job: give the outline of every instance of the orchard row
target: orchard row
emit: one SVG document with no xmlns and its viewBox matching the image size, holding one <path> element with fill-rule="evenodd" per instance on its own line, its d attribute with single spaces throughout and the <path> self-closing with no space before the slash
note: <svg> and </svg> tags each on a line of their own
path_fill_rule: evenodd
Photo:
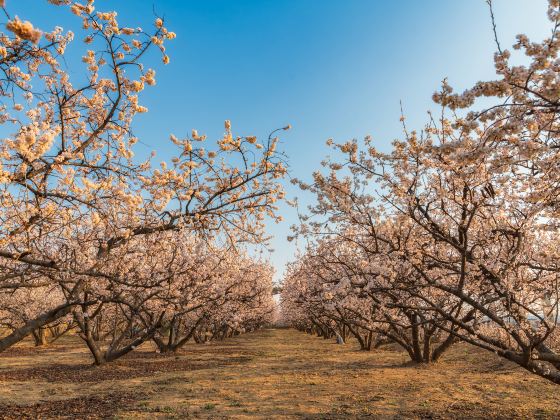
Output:
<svg viewBox="0 0 560 420">
<path fill-rule="evenodd" d="M 262 143 L 253 136 L 233 136 L 230 122 L 226 120 L 223 137 L 211 144 L 195 130 L 184 136 L 168 135 L 176 156 L 154 168 L 153 157 L 134 157 L 136 138 L 131 127 L 135 115 L 149 111 L 139 103 L 139 92 L 156 85 L 155 70 L 147 65 L 159 56 L 165 65 L 169 62 L 164 45 L 175 37 L 158 17 L 150 30 L 119 25 L 116 12 L 97 12 L 93 0 L 81 4 L 66 0 L 50 0 L 41 7 L 59 8 L 58 13 L 76 14 L 77 34 L 57 28 L 46 33 L 9 12 L 11 6 L 2 0 L 0 4 L 7 18 L 6 32 L 0 35 L 0 121 L 6 137 L 0 144 L 0 341 L 0 352 L 33 334 L 38 345 L 55 340 L 69 330 L 77 332 L 91 352 L 96 364 L 111 362 L 151 339 L 161 351 L 175 351 L 191 338 L 198 342 L 251 330 L 270 322 L 274 307 L 272 296 L 272 269 L 263 259 L 250 257 L 247 249 L 265 242 L 263 219 L 277 219 L 275 202 L 284 196 L 279 182 L 286 172 L 282 157 L 275 150 L 278 139 L 273 134 Z M 71 42 L 74 49 L 82 49 L 81 60 L 66 52 Z"/>
<path fill-rule="evenodd" d="M 446 81 L 433 98 L 439 109 L 420 132 L 408 129 L 403 115 L 403 134 L 388 153 L 378 150 L 371 138 L 339 144 L 329 141 L 334 156 L 324 162 L 324 170 L 315 172 L 313 183 L 298 182 L 302 189 L 310 191 L 317 199 L 294 232 L 308 247 L 290 266 L 283 286 L 282 301 L 284 321 L 300 329 L 328 337 L 353 335 L 365 349 L 388 342 L 399 344 L 415 362 L 433 363 L 453 344 L 461 341 L 491 351 L 554 383 L 560 384 L 559 289 L 560 257 L 560 68 L 559 49 L 560 1 L 549 0 L 548 14 L 551 24 L 551 36 L 540 43 L 531 42 L 525 35 L 519 35 L 511 53 L 498 45 L 495 60 L 496 79 L 482 82 L 457 95 Z"/>
</svg>

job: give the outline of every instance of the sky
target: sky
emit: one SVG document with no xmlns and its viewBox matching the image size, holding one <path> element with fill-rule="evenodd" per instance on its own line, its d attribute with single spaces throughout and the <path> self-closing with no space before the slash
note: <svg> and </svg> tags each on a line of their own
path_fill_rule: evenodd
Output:
<svg viewBox="0 0 560 420">
<path fill-rule="evenodd" d="M 171 63 L 164 67 L 154 55 L 153 60 L 157 74 L 157 88 L 145 90 L 140 101 L 149 108 L 149 113 L 138 117 L 134 125 L 135 133 L 141 140 L 139 154 L 156 151 L 163 160 L 170 155 L 169 133 L 184 137 L 194 129 L 216 141 L 224 132 L 224 120 L 231 119 L 234 134 L 265 137 L 274 129 L 291 124 L 292 130 L 282 133 L 282 149 L 289 157 L 291 177 L 309 180 L 329 151 L 324 142 L 331 137 L 338 142 L 372 135 L 378 147 L 388 151 L 392 140 L 400 136 L 400 105 L 402 101 L 409 128 L 423 128 L 428 110 L 436 108 L 431 101 L 432 94 L 445 77 L 459 91 L 478 81 L 492 78 L 495 47 L 488 8 L 483 0 L 96 0 L 97 10 L 117 10 L 120 24 L 149 27 L 154 18 L 154 12 L 165 18 L 165 26 L 177 33 L 177 38 L 167 44 Z M 493 0 L 499 39 L 504 48 L 512 45 L 518 32 L 540 41 L 549 31 L 545 0 Z M 8 0 L 14 13 L 46 29 L 54 24 L 71 28 L 76 25 L 75 17 L 40 0 Z M 295 209 L 281 204 L 284 223 L 269 225 L 272 238 L 270 258 L 277 271 L 277 279 L 281 279 L 285 264 L 293 258 L 297 245 L 286 240 L 290 225 L 298 222 Z M 286 181 L 287 198 L 299 197 L 301 203 L 308 203 L 312 199 Z"/>
</svg>

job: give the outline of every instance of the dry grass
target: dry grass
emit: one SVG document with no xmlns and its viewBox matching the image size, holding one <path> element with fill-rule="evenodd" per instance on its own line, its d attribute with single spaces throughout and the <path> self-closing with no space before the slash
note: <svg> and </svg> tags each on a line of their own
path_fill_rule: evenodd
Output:
<svg viewBox="0 0 560 420">
<path fill-rule="evenodd" d="M 186 418 L 300 418 L 323 419 L 346 418 L 560 418 L 560 406 L 557 387 L 485 352 L 463 345 L 455 346 L 438 365 L 424 367 L 411 365 L 402 351 L 389 348 L 363 353 L 352 344 L 340 345 L 291 330 L 265 330 L 208 345 L 188 345 L 179 355 L 157 356 L 149 345 L 113 364 L 99 368 L 91 366 L 88 354 L 76 337 L 67 337 L 48 349 L 35 349 L 24 343 L 0 355 L 0 418 Z"/>
</svg>

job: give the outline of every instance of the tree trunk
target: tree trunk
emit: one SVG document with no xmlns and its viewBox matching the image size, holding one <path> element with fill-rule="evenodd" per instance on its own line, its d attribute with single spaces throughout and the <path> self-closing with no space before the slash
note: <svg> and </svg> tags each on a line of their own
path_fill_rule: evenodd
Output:
<svg viewBox="0 0 560 420">
<path fill-rule="evenodd" d="M 14 330 L 12 333 L 7 336 L 0 339 L 0 352 L 4 351 L 13 345 L 24 339 L 28 335 L 37 329 L 55 321 L 69 314 L 76 303 L 65 303 L 55 308 L 40 315 L 34 319 L 29 321 L 23 326 Z"/>
<path fill-rule="evenodd" d="M 48 334 L 47 330 L 43 327 L 37 329 L 32 331 L 33 339 L 34 337 L 34 343 L 36 347 L 45 346 L 49 344 L 48 339 Z"/>
</svg>

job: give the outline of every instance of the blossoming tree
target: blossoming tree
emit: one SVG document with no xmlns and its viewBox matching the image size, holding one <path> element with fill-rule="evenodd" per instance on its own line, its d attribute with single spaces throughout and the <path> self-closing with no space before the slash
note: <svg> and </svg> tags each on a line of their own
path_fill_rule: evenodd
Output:
<svg viewBox="0 0 560 420">
<path fill-rule="evenodd" d="M 333 233 L 342 236 L 350 229 L 361 236 L 351 239 L 357 248 L 364 248 L 363 237 L 369 237 L 368 249 L 386 255 L 375 263 L 378 269 L 396 272 L 391 260 L 404 264 L 407 270 L 399 282 L 389 284 L 388 292 L 397 296 L 397 305 L 429 317 L 429 322 L 452 337 L 493 352 L 552 382 L 560 383 L 560 362 L 557 335 L 559 308 L 557 231 L 558 227 L 558 134 L 557 99 L 560 2 L 550 0 L 548 15 L 552 23 L 552 36 L 540 43 L 532 43 L 522 34 L 514 48 L 524 51 L 529 64 L 514 65 L 510 63 L 510 52 L 498 46 L 495 63 L 498 80 L 478 83 L 461 94 L 455 94 L 446 82 L 433 98 L 442 108 L 437 117 L 433 116 L 421 132 L 407 130 L 403 117 L 404 139 L 394 142 L 391 153 L 382 153 L 375 148 L 371 138 L 339 144 L 330 143 L 338 155 L 324 164 L 332 171 L 329 177 L 316 173 L 313 185 L 300 184 L 317 193 L 318 203 L 312 210 L 312 216 L 326 216 Z M 300 232 L 309 236 L 325 224 L 310 220 Z M 481 97 L 494 100 L 495 106 L 476 108 L 476 100 Z M 387 289 L 376 290 L 376 299 L 386 294 Z"/>
<path fill-rule="evenodd" d="M 7 31 L 0 38 L 0 67 L 5 76 L 0 82 L 2 124 L 5 132 L 12 132 L 0 145 L 0 257 L 2 261 L 0 292 L 34 287 L 33 279 L 39 276 L 60 289 L 65 301 L 54 305 L 0 339 L 0 352 L 38 328 L 73 313 L 82 331 L 89 328 L 79 315 L 94 313 L 108 295 L 115 299 L 113 285 L 123 281 L 127 273 L 115 263 L 131 252 L 138 256 L 142 274 L 133 281 L 146 281 L 151 256 L 137 253 L 144 245 L 141 238 L 173 231 L 188 231 L 209 241 L 217 237 L 233 246 L 242 242 L 261 243 L 264 239 L 263 221 L 266 216 L 277 218 L 275 202 L 284 196 L 279 181 L 285 173 L 283 159 L 276 151 L 277 139 L 273 134 L 262 144 L 253 136 L 239 137 L 232 134 L 230 121 L 226 121 L 224 135 L 213 145 L 204 147 L 206 137 L 194 131 L 181 139 L 171 134 L 171 140 L 177 148 L 176 157 L 154 170 L 149 159 L 142 161 L 134 157 L 134 145 L 138 140 L 131 131 L 134 115 L 148 111 L 139 102 L 139 94 L 145 87 L 155 85 L 155 71 L 144 64 L 149 49 L 160 49 L 165 65 L 169 62 L 164 43 L 176 36 L 165 28 L 163 20 L 157 18 L 151 32 L 119 25 L 115 12 L 98 12 L 91 0 L 84 5 L 65 0 L 50 0 L 55 6 L 67 8 L 81 19 L 86 48 L 81 64 L 72 63 L 64 51 L 75 35 L 58 28 L 51 32 L 42 32 L 31 23 L 11 16 L 7 5 L 1 4 L 8 18 Z M 86 66 L 87 78 L 76 78 L 66 68 Z M 143 285 L 135 282 L 135 291 L 141 290 Z M 160 327 L 155 320 L 150 332 Z"/>
</svg>

